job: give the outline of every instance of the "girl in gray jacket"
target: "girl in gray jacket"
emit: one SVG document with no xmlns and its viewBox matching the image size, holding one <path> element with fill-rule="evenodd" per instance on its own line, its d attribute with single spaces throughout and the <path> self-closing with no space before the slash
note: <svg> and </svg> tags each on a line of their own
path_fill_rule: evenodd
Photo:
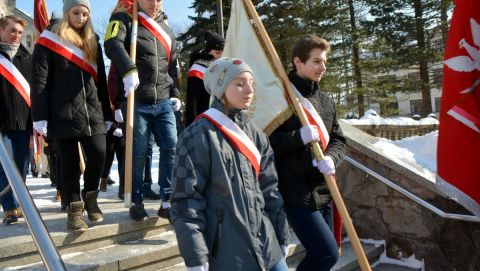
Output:
<svg viewBox="0 0 480 271">
<path fill-rule="evenodd" d="M 175 230 L 181 255 L 184 259 L 188 270 L 288 270 L 285 260 L 288 242 L 288 228 L 283 208 L 283 201 L 277 187 L 278 182 L 273 153 L 266 136 L 248 120 L 248 108 L 254 96 L 252 69 L 241 60 L 232 58 L 220 58 L 211 64 L 205 73 L 204 82 L 205 88 L 214 98 L 211 107 L 197 118 L 179 137 L 174 167 L 171 204 L 171 217 Z"/>
</svg>

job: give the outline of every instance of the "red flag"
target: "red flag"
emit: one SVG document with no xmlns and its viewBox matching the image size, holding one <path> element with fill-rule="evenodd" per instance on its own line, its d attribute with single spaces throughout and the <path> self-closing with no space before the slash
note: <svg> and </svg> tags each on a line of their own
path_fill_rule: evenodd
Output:
<svg viewBox="0 0 480 271">
<path fill-rule="evenodd" d="M 43 31 L 49 24 L 48 14 L 45 0 L 34 0 L 34 26 L 37 32 L 38 33 L 42 33 Z"/>
<path fill-rule="evenodd" d="M 127 10 L 131 15 L 133 8 L 133 0 L 119 0 L 113 12 L 112 13 L 122 12 L 126 12 Z"/>
<path fill-rule="evenodd" d="M 480 11 L 480 0 L 456 0 L 445 52 L 443 92 L 441 104 L 437 160 L 438 184 L 443 191 L 476 215 L 480 217 L 480 172 L 479 168 L 480 142 Z"/>
</svg>

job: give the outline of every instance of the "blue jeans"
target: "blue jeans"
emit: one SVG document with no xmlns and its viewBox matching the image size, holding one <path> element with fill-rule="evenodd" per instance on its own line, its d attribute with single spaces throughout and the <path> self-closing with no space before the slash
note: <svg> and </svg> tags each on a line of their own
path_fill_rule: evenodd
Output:
<svg viewBox="0 0 480 271">
<path fill-rule="evenodd" d="M 332 232 L 332 209 L 330 204 L 326 204 L 322 209 L 318 210 L 298 208 L 285 208 L 288 220 L 295 233 L 306 250 L 306 256 L 298 266 L 297 270 L 300 271 L 310 270 L 315 271 L 329 270 L 334 266 L 338 259 L 338 246 Z"/>
<path fill-rule="evenodd" d="M 153 147 L 155 144 L 155 138 L 151 133 L 150 138 L 148 141 L 146 158 L 144 174 L 144 183 L 145 189 L 151 189 L 151 186 L 153 182 L 152 177 L 151 171 L 153 156 Z"/>
<path fill-rule="evenodd" d="M 152 132 L 156 142 L 160 149 L 159 179 L 161 201 L 169 201 L 171 193 L 171 185 L 172 171 L 175 154 L 175 149 L 177 141 L 177 136 L 175 116 L 171 103 L 169 99 L 165 99 L 156 104 L 148 104 L 135 102 L 133 140 L 132 191 L 132 202 L 136 204 L 142 203 L 145 191 L 143 182 L 144 178 L 144 171 L 147 152 L 147 146 Z M 122 104 L 122 111 L 126 116 L 126 102 Z"/>
<path fill-rule="evenodd" d="M 282 257 L 276 264 L 276 265 L 271 268 L 270 271 L 288 271 L 288 267 L 285 258 Z"/>
<path fill-rule="evenodd" d="M 7 150 L 12 156 L 17 167 L 24 182 L 25 182 L 26 178 L 26 174 L 28 166 L 29 150 L 30 131 L 7 131 L 0 133 Z M 4 211 L 13 209 L 18 208 L 18 203 L 17 203 L 12 190 L 10 190 L 7 194 L 0 199 L 0 203 L 2 204 Z M 0 192 L 8 185 L 8 180 L 4 170 L 0 164 Z"/>
</svg>

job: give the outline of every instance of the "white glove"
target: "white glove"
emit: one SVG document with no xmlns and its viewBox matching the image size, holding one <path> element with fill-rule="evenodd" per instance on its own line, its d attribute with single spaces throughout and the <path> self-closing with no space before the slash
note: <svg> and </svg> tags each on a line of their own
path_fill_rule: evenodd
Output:
<svg viewBox="0 0 480 271">
<path fill-rule="evenodd" d="M 47 129 L 48 121 L 44 120 L 40 120 L 42 121 L 33 122 L 33 127 L 37 132 L 43 136 L 47 136 Z"/>
<path fill-rule="evenodd" d="M 117 109 L 116 111 L 115 109 L 114 116 L 115 121 L 119 123 L 123 123 L 124 121 L 122 113 L 120 109 Z"/>
<path fill-rule="evenodd" d="M 282 245 L 280 246 L 284 257 L 286 259 L 288 255 L 289 249 L 288 250 L 288 245 Z"/>
<path fill-rule="evenodd" d="M 122 81 L 123 81 L 125 93 L 125 97 L 127 97 L 136 90 L 136 89 L 139 85 L 140 81 L 139 83 L 138 71 L 134 71 L 127 74 L 127 75 L 123 77 Z"/>
<path fill-rule="evenodd" d="M 320 160 L 322 161 L 317 161 L 315 158 L 312 162 L 312 163 L 314 167 L 317 167 L 320 172 L 330 176 L 335 174 L 336 173 L 335 169 L 335 165 L 333 159 L 329 156 L 324 156 L 324 159 Z"/>
<path fill-rule="evenodd" d="M 110 121 L 105 121 L 106 130 L 109 131 L 112 125 L 112 122 Z"/>
<path fill-rule="evenodd" d="M 304 144 L 305 145 L 306 145 L 311 142 L 316 141 L 320 140 L 319 139 L 318 129 L 315 127 L 317 126 L 309 125 L 301 128 L 300 131 L 301 138 Z"/>
<path fill-rule="evenodd" d="M 123 137 L 123 133 L 121 128 L 118 128 L 114 130 L 113 135 L 117 137 Z"/>
<path fill-rule="evenodd" d="M 209 269 L 209 265 L 207 261 L 206 263 L 201 266 L 189 267 L 187 265 L 186 270 L 189 271 L 208 271 Z"/>
<path fill-rule="evenodd" d="M 173 97 L 171 98 L 170 99 L 171 103 L 174 111 L 179 111 L 181 107 L 181 100 L 177 98 Z"/>
</svg>

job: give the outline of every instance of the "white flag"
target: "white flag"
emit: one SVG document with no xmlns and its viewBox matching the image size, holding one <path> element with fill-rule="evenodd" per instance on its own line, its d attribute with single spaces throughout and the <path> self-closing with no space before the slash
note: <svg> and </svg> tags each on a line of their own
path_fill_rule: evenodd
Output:
<svg viewBox="0 0 480 271">
<path fill-rule="evenodd" d="M 264 52 L 264 50 L 252 26 L 248 15 L 241 0 L 233 0 L 230 19 L 227 32 L 225 46 L 223 54 L 224 57 L 235 57 L 244 60 L 252 68 L 255 85 L 255 98 L 250 108 L 253 123 L 258 127 L 262 129 L 265 133 L 269 134 L 291 116 L 292 113 L 285 97 L 281 81 L 274 72 Z"/>
</svg>

